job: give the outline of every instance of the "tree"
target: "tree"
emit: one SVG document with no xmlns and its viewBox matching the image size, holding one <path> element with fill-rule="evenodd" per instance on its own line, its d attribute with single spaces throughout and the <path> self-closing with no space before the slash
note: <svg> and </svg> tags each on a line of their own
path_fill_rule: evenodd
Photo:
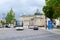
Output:
<svg viewBox="0 0 60 40">
<path fill-rule="evenodd" d="M 45 0 L 46 4 L 43 8 L 43 12 L 44 12 L 46 17 L 50 18 L 51 20 L 56 19 L 60 17 L 60 0 Z"/>
<path fill-rule="evenodd" d="M 15 17 L 15 15 L 12 9 L 11 7 L 11 9 L 8 13 L 6 17 L 6 24 L 10 24 L 14 23 Z"/>
<path fill-rule="evenodd" d="M 46 17 L 50 18 L 52 21 L 54 12 L 52 8 L 53 7 L 44 6 L 43 8 L 43 12 L 44 12 Z"/>
<path fill-rule="evenodd" d="M 54 12 L 52 8 L 53 7 L 45 6 L 43 8 L 43 12 L 44 12 L 46 17 L 44 18 L 50 18 L 51 22 L 52 21 Z M 47 20 L 45 20 L 46 22 L 45 27 L 47 30 Z"/>
<path fill-rule="evenodd" d="M 60 0 L 45 0 L 47 6 L 50 6 L 55 7 L 60 6 Z"/>
<path fill-rule="evenodd" d="M 60 17 L 60 7 L 55 7 L 54 9 L 54 13 L 55 13 L 53 17 L 55 17 L 55 19 Z"/>
<path fill-rule="evenodd" d="M 60 0 L 45 0 L 46 2 L 46 6 L 50 6 L 49 7 L 51 6 L 54 10 L 54 14 L 53 16 L 56 20 L 56 18 L 60 17 Z"/>
</svg>

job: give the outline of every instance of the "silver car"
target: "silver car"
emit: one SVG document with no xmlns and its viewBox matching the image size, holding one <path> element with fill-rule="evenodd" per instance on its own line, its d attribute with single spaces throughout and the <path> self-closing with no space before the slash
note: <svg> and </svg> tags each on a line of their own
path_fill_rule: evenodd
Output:
<svg viewBox="0 0 60 40">
<path fill-rule="evenodd" d="M 33 29 L 35 27 L 31 25 L 28 26 L 29 29 Z"/>
</svg>

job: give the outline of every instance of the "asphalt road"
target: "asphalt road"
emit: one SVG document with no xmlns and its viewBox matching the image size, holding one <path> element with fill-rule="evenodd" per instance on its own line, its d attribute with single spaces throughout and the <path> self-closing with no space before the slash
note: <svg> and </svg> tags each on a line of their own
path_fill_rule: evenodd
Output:
<svg viewBox="0 0 60 40">
<path fill-rule="evenodd" d="M 0 40 L 60 40 L 60 35 L 58 34 L 52 33 L 48 31 L 40 29 L 38 30 L 26 29 L 25 29 L 22 31 L 17 31 L 14 29 L 7 29 L 4 28 L 0 29 Z"/>
</svg>

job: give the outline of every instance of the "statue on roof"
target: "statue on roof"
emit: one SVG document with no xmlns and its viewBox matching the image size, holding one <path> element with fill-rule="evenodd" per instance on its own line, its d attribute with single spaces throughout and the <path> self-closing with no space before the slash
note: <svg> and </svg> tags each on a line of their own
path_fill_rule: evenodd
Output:
<svg viewBox="0 0 60 40">
<path fill-rule="evenodd" d="M 33 15 L 41 15 L 43 13 L 40 13 L 39 9 L 37 9 L 35 14 Z"/>
</svg>

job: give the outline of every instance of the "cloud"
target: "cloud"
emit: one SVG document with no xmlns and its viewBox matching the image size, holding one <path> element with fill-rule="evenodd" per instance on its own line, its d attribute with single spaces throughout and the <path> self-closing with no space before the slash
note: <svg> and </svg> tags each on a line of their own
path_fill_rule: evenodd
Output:
<svg viewBox="0 0 60 40">
<path fill-rule="evenodd" d="M 9 8 L 13 8 L 14 12 L 17 14 L 16 17 L 18 14 L 23 15 L 24 13 L 27 14 L 34 14 L 37 8 L 41 11 L 39 12 L 42 12 L 42 8 L 45 4 L 45 0 L 0 0 L 0 13 L 4 13 L 2 12 L 6 13 L 11 9 Z"/>
</svg>

